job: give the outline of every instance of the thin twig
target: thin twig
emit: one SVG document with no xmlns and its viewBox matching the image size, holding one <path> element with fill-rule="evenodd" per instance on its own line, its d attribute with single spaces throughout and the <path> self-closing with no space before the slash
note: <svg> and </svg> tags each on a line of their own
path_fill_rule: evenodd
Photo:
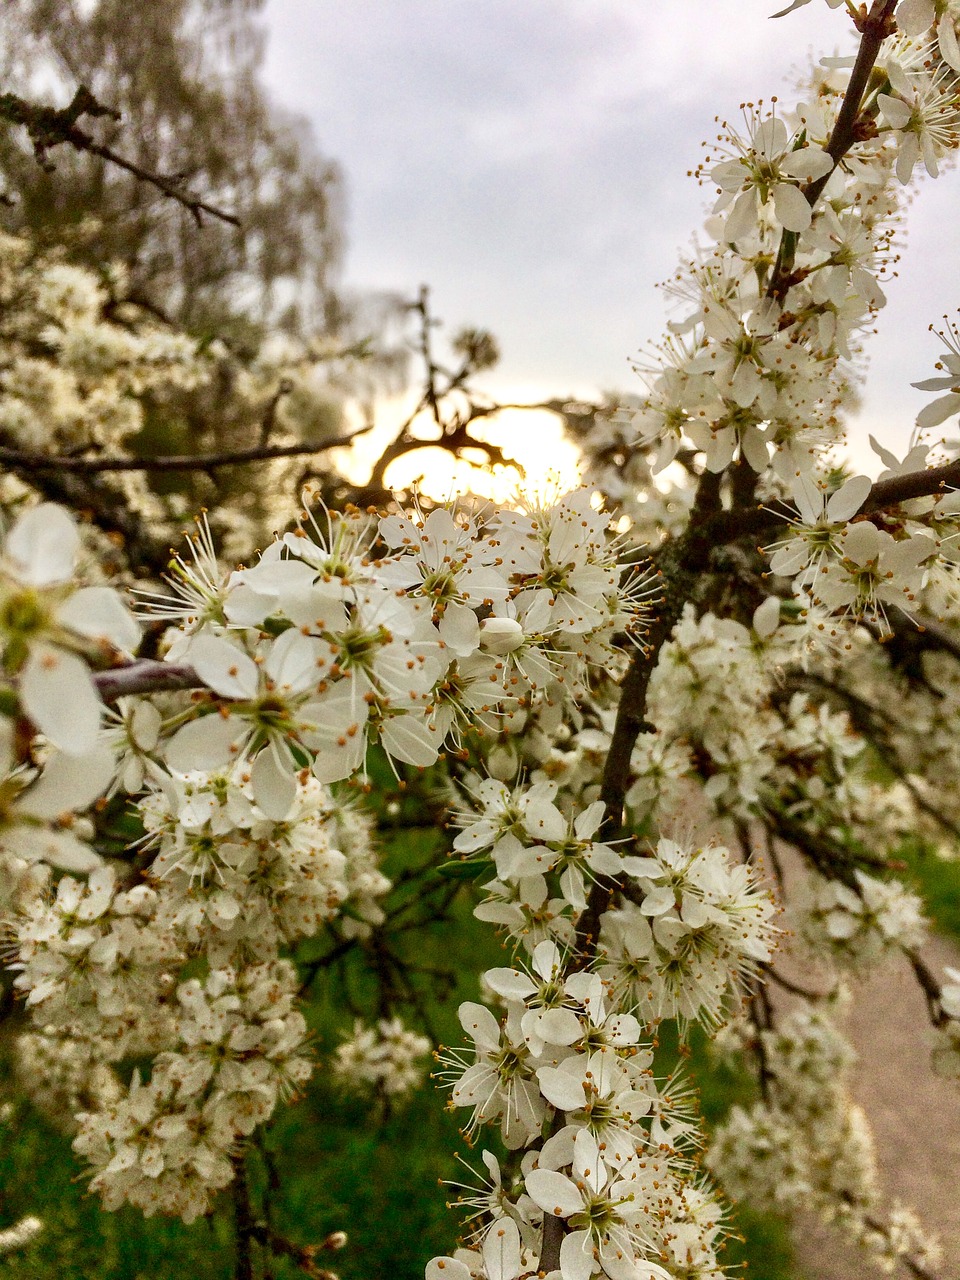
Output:
<svg viewBox="0 0 960 1280">
<path fill-rule="evenodd" d="M 864 515 L 892 507 L 904 502 L 924 497 L 938 497 L 960 487 L 960 458 L 941 466 L 914 471 L 875 482 L 863 504 L 854 515 Z M 703 523 L 703 534 L 718 545 L 748 536 L 761 537 L 780 528 L 784 521 L 800 520 L 799 512 L 788 502 L 780 502 L 778 512 L 765 505 L 716 511 Z"/>
<path fill-rule="evenodd" d="M 769 965 L 762 965 L 761 970 L 765 978 L 772 979 L 775 983 L 791 993 L 809 1000 L 820 1000 L 825 999 L 829 996 L 830 992 L 821 992 L 805 988 L 784 977 Z"/>
<path fill-rule="evenodd" d="M 905 953 L 925 998 L 930 1019 L 935 1028 L 943 1026 L 948 1020 L 942 1006 L 942 989 L 932 970 L 916 950 L 905 949 Z"/>
<path fill-rule="evenodd" d="M 302 1271 L 313 1280 L 339 1280 L 334 1273 L 318 1265 L 315 1259 L 318 1252 L 331 1252 L 340 1250 L 346 1243 L 346 1235 L 342 1232 L 333 1232 L 318 1246 L 300 1246 L 281 1235 L 264 1222 L 253 1223 L 250 1232 L 252 1238 L 276 1255 L 288 1258 Z"/>
<path fill-rule="evenodd" d="M 319 444 L 265 445 L 223 452 L 192 455 L 162 455 L 150 458 L 82 457 L 31 453 L 0 446 L 0 463 L 30 471 L 49 471 L 94 474 L 106 472 L 158 472 L 209 471 L 220 467 L 244 465 L 265 460 L 312 455 L 336 448 L 346 447 L 371 428 L 365 426 L 355 431 Z"/>
<path fill-rule="evenodd" d="M 138 180 L 150 185 L 188 210 L 199 226 L 203 226 L 203 215 L 208 215 L 235 227 L 241 227 L 240 218 L 213 205 L 185 188 L 181 178 L 166 176 L 147 170 L 109 147 L 99 143 L 76 123 L 82 117 L 108 117 L 116 122 L 121 119 L 120 113 L 100 103 L 85 85 L 80 85 L 70 104 L 63 110 L 31 103 L 13 93 L 0 94 L 0 118 L 27 128 L 37 162 L 46 170 L 54 168 L 47 154 L 53 148 L 65 144 L 79 152 L 91 154 L 129 173 Z"/>
</svg>

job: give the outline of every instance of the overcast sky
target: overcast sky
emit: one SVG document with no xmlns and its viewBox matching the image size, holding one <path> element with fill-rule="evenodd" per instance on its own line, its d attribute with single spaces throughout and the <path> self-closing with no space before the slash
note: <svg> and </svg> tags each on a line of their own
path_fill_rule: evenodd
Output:
<svg viewBox="0 0 960 1280">
<path fill-rule="evenodd" d="M 707 195 L 685 174 L 700 161 L 702 141 L 715 133 L 714 115 L 737 117 L 740 101 L 794 96 L 791 86 L 809 58 L 852 48 L 845 18 L 818 0 L 790 17 L 769 21 L 777 0 L 269 0 L 267 80 L 278 100 L 310 118 L 323 152 L 339 161 L 345 173 L 347 205 L 345 284 L 414 294 L 422 282 L 431 285 L 437 310 L 452 330 L 467 323 L 488 326 L 499 338 L 504 356 L 492 388 L 502 396 L 582 395 L 604 389 L 639 389 L 628 358 L 663 331 L 665 312 L 655 283 L 668 275 L 702 220 Z M 913 419 L 925 398 L 908 383 L 931 375 L 939 346 L 926 327 L 960 304 L 960 237 L 957 233 L 958 176 L 950 173 L 925 187 L 910 216 L 908 249 L 871 348 L 872 373 L 857 436 L 873 430 L 891 447 L 905 446 Z"/>
</svg>

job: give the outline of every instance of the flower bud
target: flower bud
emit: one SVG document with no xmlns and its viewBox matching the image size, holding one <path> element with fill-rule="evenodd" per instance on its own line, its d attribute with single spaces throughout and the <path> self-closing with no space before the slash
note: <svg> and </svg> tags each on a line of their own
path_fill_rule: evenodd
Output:
<svg viewBox="0 0 960 1280">
<path fill-rule="evenodd" d="M 514 619 L 499 617 L 490 617 L 481 622 L 480 644 L 483 649 L 497 655 L 502 655 L 512 652 L 523 644 L 524 636 L 522 626 Z"/>
</svg>

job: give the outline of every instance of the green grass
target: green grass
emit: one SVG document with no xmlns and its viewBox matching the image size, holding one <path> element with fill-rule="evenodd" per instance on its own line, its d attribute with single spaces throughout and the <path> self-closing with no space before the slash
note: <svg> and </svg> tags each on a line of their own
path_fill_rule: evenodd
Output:
<svg viewBox="0 0 960 1280">
<path fill-rule="evenodd" d="M 960 942 L 960 862 L 943 860 L 937 856 L 934 850 L 922 841 L 909 841 L 897 849 L 896 856 L 907 864 L 903 879 L 918 892 L 925 905 L 925 912 L 940 932 Z"/>
<path fill-rule="evenodd" d="M 66 1139 L 35 1115 L 25 1111 L 18 1114 L 0 1140 L 0 1221 L 5 1226 L 29 1212 L 44 1219 L 45 1229 L 27 1249 L 0 1257 L 0 1275 L 5 1280 L 114 1280 L 162 1280 L 189 1275 L 190 1280 L 227 1280 L 232 1274 L 232 1234 L 228 1220 L 218 1215 L 187 1228 L 180 1220 L 148 1219 L 131 1207 L 110 1215 L 101 1211 L 95 1198 L 86 1194 L 79 1178 L 80 1167 Z"/>
</svg>

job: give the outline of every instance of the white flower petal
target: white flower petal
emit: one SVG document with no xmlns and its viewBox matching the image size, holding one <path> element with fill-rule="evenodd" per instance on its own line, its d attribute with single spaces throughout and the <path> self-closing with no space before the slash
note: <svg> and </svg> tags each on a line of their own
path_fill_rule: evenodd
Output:
<svg viewBox="0 0 960 1280">
<path fill-rule="evenodd" d="M 803 182 L 815 181 L 831 172 L 835 162 L 825 150 L 817 146 L 807 146 L 785 156 L 780 163 L 781 171 Z"/>
<path fill-rule="evenodd" d="M 814 526 L 818 524 L 822 516 L 824 508 L 824 502 L 823 491 L 812 476 L 807 474 L 802 474 L 794 479 L 791 485 L 791 496 L 800 513 L 801 521 L 808 526 Z"/>
<path fill-rule="evenodd" d="M 85 587 L 73 593 L 57 611 L 57 618 L 60 623 L 79 634 L 90 638 L 107 640 L 119 650 L 129 652 L 135 650 L 140 640 L 140 627 L 125 607 L 117 591 L 107 587 Z"/>
<path fill-rule="evenodd" d="M 777 220 L 787 231 L 802 232 L 810 226 L 812 215 L 811 208 L 798 186 L 787 183 L 778 183 L 773 191 L 774 205 Z"/>
<path fill-rule="evenodd" d="M 878 101 L 881 112 L 888 123 L 895 129 L 903 129 L 910 121 L 912 114 L 909 104 L 898 98 L 885 94 L 879 94 Z"/>
<path fill-rule="evenodd" d="M 780 619 L 780 599 L 776 596 L 768 596 L 754 612 L 752 620 L 753 629 L 762 639 L 769 639 L 778 628 Z"/>
<path fill-rule="evenodd" d="M 581 1230 L 569 1234 L 564 1237 L 561 1247 L 561 1274 L 564 1280 L 589 1280 L 594 1273 L 594 1263 L 591 1234 L 587 1231 Z"/>
<path fill-rule="evenodd" d="M 272 645 L 265 662 L 265 670 L 280 691 L 303 692 L 318 683 L 331 663 L 330 647 L 316 637 L 303 635 L 297 628 L 291 628 L 280 635 Z"/>
<path fill-rule="evenodd" d="M 937 17 L 933 0 L 901 0 L 897 7 L 896 16 L 897 25 L 904 34 L 911 37 L 915 37 L 924 33 L 934 22 Z"/>
<path fill-rule="evenodd" d="M 878 556 L 881 548 L 880 531 L 870 521 L 863 521 L 848 526 L 844 532 L 842 546 L 843 554 L 853 560 L 858 566 L 864 566 Z"/>
<path fill-rule="evenodd" d="M 521 1256 L 521 1246 L 519 1230 L 512 1218 L 504 1217 L 493 1222 L 488 1230 L 484 1240 L 482 1254 L 488 1280 L 515 1280 L 520 1270 Z"/>
<path fill-rule="evenodd" d="M 252 659 L 226 640 L 204 631 L 192 639 L 187 651 L 186 660 L 193 666 L 201 680 L 211 689 L 225 697 L 241 699 L 255 698 L 259 688 L 259 671 Z"/>
<path fill-rule="evenodd" d="M 165 757 L 170 768 L 177 772 L 214 769 L 231 761 L 237 755 L 237 745 L 245 731 L 245 725 L 214 713 L 189 722 L 177 731 L 165 748 Z"/>
<path fill-rule="evenodd" d="M 36 726 L 55 745 L 71 755 L 82 755 L 94 749 L 99 728 L 102 706 L 85 663 L 75 655 L 46 644 L 38 644 L 32 648 L 20 680 L 19 691 L 24 710 Z"/>
<path fill-rule="evenodd" d="M 551 1105 L 565 1111 L 581 1110 L 585 1103 L 585 1096 L 582 1082 L 568 1070 L 550 1067 L 543 1067 L 538 1070 L 537 1075 L 541 1093 Z"/>
<path fill-rule="evenodd" d="M 5 557 L 12 562 L 15 575 L 21 582 L 36 586 L 68 581 L 73 575 L 76 558 L 80 545 L 80 536 L 74 520 L 62 507 L 52 503 L 44 503 L 25 512 L 17 519 L 6 540 Z"/>
<path fill-rule="evenodd" d="M 289 771 L 281 769 L 274 752 L 268 748 L 259 752 L 251 770 L 251 784 L 257 805 L 267 817 L 276 822 L 282 822 L 288 815 L 297 795 L 297 784 L 295 776 Z"/>
<path fill-rule="evenodd" d="M 555 1171 L 536 1169 L 526 1175 L 525 1185 L 528 1193 L 534 1201 L 544 1212 L 560 1217 L 566 1217 L 578 1212 L 583 1208 L 583 1198 L 571 1179 Z"/>
<path fill-rule="evenodd" d="M 465 1002 L 459 1006 L 458 1017 L 463 1029 L 475 1042 L 478 1048 L 486 1050 L 495 1050 L 500 1044 L 500 1026 L 491 1011 L 484 1006 L 474 1002 Z"/>
<path fill-rule="evenodd" d="M 944 60 L 955 73 L 960 74 L 960 43 L 958 39 L 954 16 L 948 12 L 941 17 L 938 27 L 938 38 L 940 51 Z"/>
<path fill-rule="evenodd" d="M 28 862 L 45 862 L 64 871 L 83 873 L 90 872 L 103 864 L 98 854 L 69 831 L 22 825 L 18 824 L 6 837 L 7 848 Z"/>
<path fill-rule="evenodd" d="M 425 1280 L 471 1280 L 471 1272 L 465 1264 L 455 1259 L 448 1257 L 438 1257 L 431 1260 L 427 1265 L 425 1272 Z"/>
<path fill-rule="evenodd" d="M 722 239 L 731 244 L 744 237 L 749 235 L 756 224 L 759 201 L 756 189 L 752 187 L 740 192 L 733 204 L 725 220 Z"/>
<path fill-rule="evenodd" d="M 487 986 L 497 994 L 509 1000 L 523 1001 L 529 996 L 534 994 L 537 988 L 528 975 L 511 968 L 495 968 L 484 972 L 484 980 Z"/>
<path fill-rule="evenodd" d="M 926 406 L 917 416 L 916 425 L 920 431 L 940 424 L 950 417 L 960 412 L 960 393 L 952 392 L 947 395 L 936 399 Z"/>
<path fill-rule="evenodd" d="M 473 610 L 455 603 L 449 603 L 446 608 L 438 628 L 440 637 L 449 650 L 459 657 L 467 657 L 476 652 L 480 643 L 480 624 Z"/>
<path fill-rule="evenodd" d="M 769 455 L 767 443 L 761 431 L 755 427 L 748 427 L 740 433 L 740 442 L 742 456 L 753 470 L 760 474 L 766 469 L 769 461 Z"/>
<path fill-rule="evenodd" d="M 426 768 L 436 762 L 442 743 L 441 735 L 435 727 L 417 715 L 403 714 L 386 718 L 380 726 L 380 742 L 386 752 L 393 757 L 416 767 Z"/>
<path fill-rule="evenodd" d="M 872 486 L 872 482 L 869 477 L 860 475 L 853 477 L 844 483 L 829 499 L 826 505 L 826 520 L 831 523 L 842 523 L 851 519 L 860 509 L 868 496 Z"/>
<path fill-rule="evenodd" d="M 572 1010 L 559 1008 L 545 1010 L 539 1018 L 537 1030 L 541 1039 L 550 1044 L 563 1047 L 573 1044 L 583 1034 L 580 1021 Z"/>
<path fill-rule="evenodd" d="M 587 1186 L 593 1194 L 598 1193 L 606 1180 L 606 1171 L 596 1138 L 588 1129 L 580 1129 L 576 1135 L 574 1143 L 574 1151 L 573 1170 L 577 1180 Z"/>
<path fill-rule="evenodd" d="M 67 812 L 85 810 L 106 790 L 112 780 L 115 762 L 112 753 L 105 747 L 96 747 L 91 751 L 82 755 L 58 753 L 51 757 L 37 781 L 22 795 L 17 804 L 19 811 L 40 818 L 55 818 Z"/>
</svg>

